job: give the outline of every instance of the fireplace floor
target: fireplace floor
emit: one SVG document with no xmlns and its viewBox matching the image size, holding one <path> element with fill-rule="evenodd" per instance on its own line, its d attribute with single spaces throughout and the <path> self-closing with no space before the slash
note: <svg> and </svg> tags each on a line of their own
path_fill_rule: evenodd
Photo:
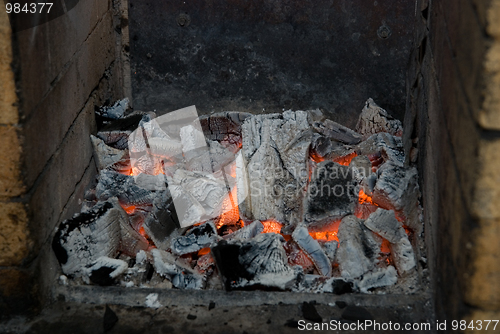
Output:
<svg viewBox="0 0 500 334">
<path fill-rule="evenodd" d="M 388 295 L 346 295 L 336 296 L 321 294 L 303 294 L 259 291 L 251 292 L 244 291 L 225 293 L 210 291 L 168 291 L 157 289 L 128 289 L 126 294 L 118 287 L 66 287 L 56 291 L 58 301 L 47 308 L 37 317 L 31 320 L 16 318 L 5 324 L 0 324 L 0 332 L 17 333 L 110 333 L 153 333 L 284 333 L 297 332 L 297 327 L 307 323 L 338 321 L 349 323 L 368 320 L 372 320 L 382 323 L 434 323 L 430 295 L 424 294 L 406 296 Z M 166 305 L 156 309 L 141 305 L 147 294 L 157 292 L 161 303 Z M 366 333 L 382 331 L 365 330 Z"/>
</svg>

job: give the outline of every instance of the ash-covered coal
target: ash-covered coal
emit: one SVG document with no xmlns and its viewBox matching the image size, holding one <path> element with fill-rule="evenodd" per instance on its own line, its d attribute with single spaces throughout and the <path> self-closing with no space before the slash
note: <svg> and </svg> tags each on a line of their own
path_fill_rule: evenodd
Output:
<svg viewBox="0 0 500 334">
<path fill-rule="evenodd" d="M 87 192 L 81 213 L 61 223 L 53 239 L 53 247 L 64 274 L 73 278 L 70 284 L 88 284 L 187 289 L 258 289 L 339 294 L 357 292 L 365 293 L 406 292 L 405 287 L 419 281 L 419 248 L 422 229 L 417 170 L 406 164 L 401 136 L 402 124 L 369 99 L 361 113 L 356 129 L 351 129 L 323 117 L 319 110 L 294 111 L 265 115 L 235 112 L 224 112 L 198 118 L 194 105 L 156 118 L 153 113 L 131 112 L 125 100 L 97 111 L 101 126 L 92 140 L 98 173 L 96 186 Z"/>
</svg>

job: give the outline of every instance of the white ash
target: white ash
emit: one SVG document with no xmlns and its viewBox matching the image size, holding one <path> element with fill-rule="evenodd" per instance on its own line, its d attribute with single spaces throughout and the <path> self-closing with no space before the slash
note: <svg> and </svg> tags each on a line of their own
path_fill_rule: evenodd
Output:
<svg viewBox="0 0 500 334">
<path fill-rule="evenodd" d="M 100 257 L 89 266 L 85 268 L 84 272 L 86 276 L 91 276 L 93 272 L 105 267 L 113 270 L 108 274 L 110 278 L 116 278 L 120 275 L 124 273 L 128 268 L 128 264 L 124 261 L 119 259 L 111 258 L 104 256 Z"/>
<path fill-rule="evenodd" d="M 205 172 L 208 173 L 212 173 L 210 155 L 203 132 L 191 125 L 180 128 L 180 134 L 183 154 L 186 160 L 186 170 Z"/>
<path fill-rule="evenodd" d="M 140 251 L 144 251 L 149 248 L 149 244 L 148 240 L 133 228 L 130 224 L 128 219 L 126 220 L 121 220 L 120 223 L 121 238 L 120 243 L 119 250 L 124 253 L 130 256 L 134 256 Z"/>
<path fill-rule="evenodd" d="M 132 176 L 124 175 L 113 171 L 103 170 L 99 173 L 98 182 L 96 189 L 96 196 L 99 201 L 104 201 L 112 197 L 117 197 L 122 204 L 129 205 L 151 205 L 156 196 L 155 193 L 140 187 L 136 184 Z"/>
<path fill-rule="evenodd" d="M 199 251 L 203 248 L 207 247 L 214 243 L 218 240 L 218 236 L 216 228 L 213 222 L 210 221 L 198 226 L 192 228 L 186 235 L 177 237 L 172 242 L 171 246 L 173 254 L 182 255 Z"/>
<path fill-rule="evenodd" d="M 55 252 L 62 267 L 63 272 L 67 275 L 80 275 L 84 267 L 88 266 L 99 258 L 103 256 L 114 258 L 117 254 L 121 237 L 120 226 L 122 221 L 127 221 L 128 217 L 115 200 L 97 203 L 94 207 L 87 212 L 77 214 L 72 218 L 61 223 L 54 239 L 53 247 Z"/>
<path fill-rule="evenodd" d="M 398 279 L 396 270 L 393 266 L 389 266 L 386 268 L 377 268 L 374 270 L 363 275 L 362 279 L 358 282 L 358 286 L 361 292 L 365 293 L 369 293 L 370 289 L 389 286 L 396 284 Z"/>
<path fill-rule="evenodd" d="M 307 228 L 303 226 L 298 226 L 293 233 L 292 237 L 299 246 L 309 257 L 311 259 L 321 275 L 326 276 L 331 276 L 332 270 L 332 266 L 330 261 L 318 242 L 310 236 Z"/>
<path fill-rule="evenodd" d="M 355 147 L 356 151 L 359 155 L 369 155 L 380 154 L 382 159 L 385 161 L 390 161 L 398 166 L 403 167 L 405 162 L 405 158 L 404 149 L 401 137 L 397 137 L 392 135 L 388 133 L 383 132 L 381 133 L 377 133 L 372 135 L 362 142 Z"/>
<path fill-rule="evenodd" d="M 154 261 L 154 267 L 157 273 L 169 279 L 176 288 L 183 289 L 203 289 L 205 283 L 203 278 L 204 277 L 194 272 L 195 271 L 188 266 L 183 264 L 175 259 L 173 255 L 167 252 L 158 249 L 154 249 L 151 251 Z"/>
<path fill-rule="evenodd" d="M 314 129 L 323 135 L 328 138 L 345 144 L 352 145 L 358 144 L 361 141 L 362 137 L 360 134 L 342 125 L 328 119 L 327 119 L 322 122 L 317 122 L 313 124 Z"/>
<path fill-rule="evenodd" d="M 126 150 L 122 150 L 116 149 L 105 144 L 103 140 L 92 135 L 90 135 L 93 147 L 94 157 L 98 170 L 102 170 L 114 164 L 119 161 L 126 156 L 128 152 Z"/>
<path fill-rule="evenodd" d="M 356 126 L 356 131 L 363 136 L 364 139 L 375 133 L 386 132 L 396 136 L 402 136 L 403 129 L 401 121 L 395 119 L 388 114 L 387 111 L 380 107 L 370 98 L 366 102 Z"/>
<path fill-rule="evenodd" d="M 176 213 L 178 217 L 179 221 L 181 227 L 185 227 L 190 226 L 201 221 L 203 216 L 205 215 L 205 211 L 203 207 L 194 199 L 192 195 L 184 190 L 181 186 L 173 184 L 169 182 L 169 187 L 173 200 L 175 204 Z"/>
<path fill-rule="evenodd" d="M 378 262 L 377 258 L 378 256 L 382 241 L 380 237 L 378 237 L 369 230 L 365 228 L 362 224 L 361 220 L 352 215 L 344 217 L 339 225 L 338 236 L 340 242 L 336 257 L 342 277 L 347 278 L 356 278 L 373 269 Z"/>
<path fill-rule="evenodd" d="M 147 307 L 156 309 L 162 307 L 163 305 L 158 301 L 158 297 L 159 297 L 157 293 L 152 293 L 147 296 L 146 295 L 145 306 Z"/>
<path fill-rule="evenodd" d="M 418 199 L 420 195 L 418 183 L 418 173 L 416 168 L 412 167 L 400 167 L 390 162 L 385 162 L 377 171 L 378 178 L 375 186 L 373 190 L 373 201 L 383 208 L 393 210 L 403 215 L 406 221 L 406 225 L 413 229 L 419 235 L 422 230 L 422 224 L 420 220 Z"/>
<path fill-rule="evenodd" d="M 334 240 L 332 241 L 324 242 L 320 244 L 322 247 L 326 255 L 331 262 L 332 263 L 334 263 L 335 258 L 335 254 L 336 254 L 338 246 L 338 242 Z"/>
</svg>

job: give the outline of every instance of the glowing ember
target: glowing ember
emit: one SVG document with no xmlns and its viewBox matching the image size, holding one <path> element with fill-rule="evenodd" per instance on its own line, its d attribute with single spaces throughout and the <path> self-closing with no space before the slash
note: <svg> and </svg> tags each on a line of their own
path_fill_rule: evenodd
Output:
<svg viewBox="0 0 500 334">
<path fill-rule="evenodd" d="M 319 156 L 316 152 L 312 151 L 311 150 L 310 157 L 314 162 L 319 163 L 325 160 L 324 157 Z"/>
<path fill-rule="evenodd" d="M 314 239 L 327 242 L 328 241 L 334 241 L 334 240 L 338 242 L 339 240 L 337 236 L 337 232 L 309 232 L 309 233 Z"/>
<path fill-rule="evenodd" d="M 236 201 L 237 192 L 237 188 L 235 186 L 228 196 L 224 200 L 222 207 L 224 212 L 218 216 L 215 224 L 217 229 L 220 229 L 222 226 L 236 224 L 240 221 L 240 217 L 239 208 Z"/>
<path fill-rule="evenodd" d="M 333 161 L 345 166 L 349 166 L 350 162 L 351 164 L 352 159 L 356 157 L 357 155 L 354 151 L 353 153 L 334 159 Z"/>
<path fill-rule="evenodd" d="M 378 206 L 375 202 L 374 204 L 372 197 L 368 196 L 363 190 L 362 188 L 359 193 L 359 197 L 358 200 L 360 204 L 367 203 Z"/>
<path fill-rule="evenodd" d="M 261 222 L 264 226 L 264 231 L 261 233 L 277 233 L 279 234 L 283 225 L 277 221 L 272 219 L 268 220 L 266 220 Z"/>
<path fill-rule="evenodd" d="M 136 205 L 135 207 L 134 205 L 128 206 L 121 204 L 121 206 L 125 211 L 128 215 L 130 215 L 134 213 L 136 209 Z"/>
<path fill-rule="evenodd" d="M 200 257 L 209 253 L 210 253 L 210 248 L 208 247 L 204 248 L 202 248 L 202 249 L 198 251 L 198 256 Z"/>
<path fill-rule="evenodd" d="M 320 231 L 309 231 L 310 236 L 315 239 L 321 241 L 326 242 L 331 241 L 335 241 L 339 242 L 338 236 L 337 235 L 340 224 L 340 220 L 336 220 L 331 222 L 324 225 Z"/>
</svg>

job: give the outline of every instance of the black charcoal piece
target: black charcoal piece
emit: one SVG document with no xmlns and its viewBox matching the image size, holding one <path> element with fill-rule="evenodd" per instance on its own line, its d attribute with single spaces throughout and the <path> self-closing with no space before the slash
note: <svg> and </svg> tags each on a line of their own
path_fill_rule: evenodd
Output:
<svg viewBox="0 0 500 334">
<path fill-rule="evenodd" d="M 219 242 L 212 250 L 216 263 L 223 280 L 225 286 L 227 290 L 238 288 L 246 288 L 254 286 L 259 286 L 271 288 L 285 289 L 296 278 L 297 274 L 288 265 L 285 251 L 282 245 L 283 240 L 280 234 L 269 233 L 261 234 L 246 242 L 240 242 L 235 240 L 231 243 L 224 241 Z"/>
<path fill-rule="evenodd" d="M 306 216 L 306 220 L 310 222 L 315 222 L 322 221 L 326 219 L 331 220 L 345 216 L 353 212 L 355 203 L 357 196 L 355 184 L 353 180 L 352 170 L 350 167 L 341 165 L 331 161 L 323 161 L 317 165 L 312 174 L 308 190 Z"/>
<path fill-rule="evenodd" d="M 123 117 L 126 110 L 128 109 L 129 105 L 129 100 L 128 98 L 124 98 L 124 99 L 116 101 L 113 105 L 109 106 L 103 106 L 95 110 L 96 115 L 107 118 L 115 120 Z"/>
<path fill-rule="evenodd" d="M 195 227 L 190 230 L 186 235 L 175 238 L 172 242 L 171 246 L 172 252 L 178 255 L 182 255 L 198 251 L 203 248 L 209 246 L 216 241 L 218 237 L 216 228 L 213 222 L 210 221 L 203 224 Z"/>
<path fill-rule="evenodd" d="M 341 309 L 345 308 L 346 306 L 347 308 L 347 303 L 343 301 L 337 301 L 335 302 L 336 306 L 337 306 Z"/>
</svg>

